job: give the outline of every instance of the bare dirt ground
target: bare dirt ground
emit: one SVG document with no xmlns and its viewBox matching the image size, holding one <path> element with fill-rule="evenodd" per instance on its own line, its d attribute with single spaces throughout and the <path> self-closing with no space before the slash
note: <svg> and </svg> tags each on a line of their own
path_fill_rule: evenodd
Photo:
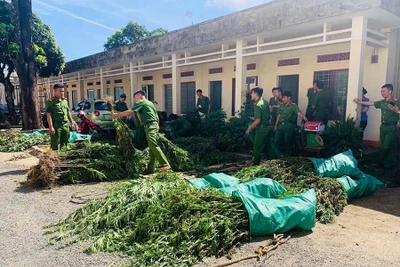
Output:
<svg viewBox="0 0 400 267">
<path fill-rule="evenodd" d="M 77 245 L 60 250 L 53 246 L 45 246 L 48 239 L 43 233 L 43 227 L 64 217 L 81 206 L 70 202 L 72 196 L 93 196 L 107 192 L 114 185 L 107 183 L 91 185 L 65 186 L 48 190 L 38 191 L 32 190 L 21 184 L 29 167 L 37 163 L 37 159 L 23 153 L 16 153 L 10 154 L 0 153 L 0 267 L 70 267 L 98 267 L 115 266 L 127 260 L 108 254 L 88 255 L 82 252 L 84 247 Z M 268 259 L 263 263 L 251 260 L 233 265 L 234 267 L 245 266 L 310 266 L 400 266 L 400 188 L 392 189 L 385 188 L 372 196 L 361 198 L 353 201 L 337 219 L 336 223 L 328 225 L 317 224 L 312 232 L 299 234 L 270 254 Z M 233 259 L 252 255 L 256 247 L 265 244 L 266 238 L 255 240 L 238 250 Z M 209 266 L 227 261 L 226 257 L 218 259 L 211 258 L 195 266 L 200 267 Z"/>
</svg>

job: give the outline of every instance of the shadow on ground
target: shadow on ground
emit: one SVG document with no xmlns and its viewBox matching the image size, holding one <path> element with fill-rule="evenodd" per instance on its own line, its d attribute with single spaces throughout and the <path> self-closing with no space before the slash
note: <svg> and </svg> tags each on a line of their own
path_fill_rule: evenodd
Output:
<svg viewBox="0 0 400 267">
<path fill-rule="evenodd" d="M 25 169 L 21 170 L 20 169 L 18 170 L 13 170 L 2 172 L 0 172 L 0 177 L 6 176 L 19 175 L 24 175 L 28 173 L 29 169 Z"/>
<path fill-rule="evenodd" d="M 400 205 L 399 207 L 400 199 L 400 188 L 384 188 L 372 195 L 356 199 L 349 202 L 349 204 L 373 210 L 384 213 L 389 214 L 400 217 Z"/>
</svg>

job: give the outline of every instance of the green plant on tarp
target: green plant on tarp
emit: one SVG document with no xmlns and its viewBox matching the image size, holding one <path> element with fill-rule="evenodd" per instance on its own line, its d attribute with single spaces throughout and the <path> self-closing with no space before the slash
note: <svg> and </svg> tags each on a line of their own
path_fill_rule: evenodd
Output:
<svg viewBox="0 0 400 267">
<path fill-rule="evenodd" d="M 382 188 L 384 185 L 381 181 L 374 177 L 370 175 L 363 173 L 362 178 L 357 180 L 355 180 L 348 176 L 344 176 L 335 180 L 339 181 L 342 184 L 345 189 L 346 193 L 347 193 L 348 199 L 359 198 L 357 197 L 366 196 L 372 194 Z"/>
<path fill-rule="evenodd" d="M 48 144 L 50 143 L 50 135 L 46 133 L 42 133 L 41 131 L 37 131 L 37 133 L 33 134 L 32 133 L 27 135 L 20 133 L 21 132 L 10 130 L 12 131 L 8 131 L 0 136 L 0 152 L 22 152 L 28 150 L 32 148 L 32 146 Z"/>
<path fill-rule="evenodd" d="M 267 178 L 258 178 L 249 182 L 241 183 L 237 178 L 221 173 L 212 173 L 200 179 L 188 179 L 188 181 L 200 189 L 217 188 L 226 194 L 240 198 L 245 206 L 249 216 L 250 224 L 250 234 L 253 236 L 260 236 L 269 235 L 275 233 L 283 233 L 295 228 L 303 230 L 310 230 L 315 226 L 316 216 L 316 195 L 313 189 L 301 194 L 278 199 L 280 195 L 284 194 L 288 191 L 275 180 Z"/>
<path fill-rule="evenodd" d="M 289 191 L 286 195 L 303 193 L 309 189 L 315 189 L 317 197 L 317 203 L 316 218 L 322 223 L 330 223 L 334 221 L 336 215 L 339 215 L 347 204 L 347 196 L 342 184 L 335 180 L 330 178 L 322 178 L 316 175 L 313 164 L 311 161 L 306 158 L 297 157 L 295 158 L 288 157 L 283 159 L 265 161 L 263 165 L 244 168 L 234 175 L 237 179 L 238 178 L 243 182 L 251 181 L 259 177 L 269 177 L 277 181 L 285 187 Z"/>
<path fill-rule="evenodd" d="M 201 191 L 191 185 L 186 181 L 171 174 L 169 180 L 163 173 L 161 182 L 158 178 L 151 178 L 126 182 L 111 191 L 110 196 L 92 201 L 69 215 L 68 217 L 49 227 L 46 234 L 52 234 L 51 243 L 59 242 L 61 246 L 90 240 L 91 244 L 85 251 L 89 253 L 102 252 L 109 252 L 132 256 L 131 266 L 151 266 L 155 267 L 192 266 L 203 258 L 211 256 L 221 256 L 225 254 L 232 248 L 249 241 L 248 224 L 248 217 L 243 204 L 215 189 Z"/>
<path fill-rule="evenodd" d="M 319 176 L 324 177 L 338 178 L 347 175 L 355 179 L 359 179 L 362 177 L 362 173 L 358 166 L 358 162 L 353 155 L 351 149 L 344 152 L 331 157 L 327 159 L 319 158 L 309 158 L 313 163 L 315 167 L 315 171 Z"/>
</svg>

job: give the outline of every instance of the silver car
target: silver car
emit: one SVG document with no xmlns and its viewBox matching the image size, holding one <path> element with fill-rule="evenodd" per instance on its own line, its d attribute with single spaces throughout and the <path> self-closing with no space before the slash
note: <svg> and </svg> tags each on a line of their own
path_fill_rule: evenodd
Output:
<svg viewBox="0 0 400 267">
<path fill-rule="evenodd" d="M 99 100 L 87 99 L 78 103 L 76 107 L 72 109 L 71 114 L 73 119 L 78 123 L 80 122 L 78 115 L 79 111 L 83 111 L 86 115 L 89 120 L 97 123 L 100 127 L 105 128 L 114 128 L 114 124 L 112 118 L 112 113 L 108 108 L 106 102 L 103 100 Z"/>
</svg>

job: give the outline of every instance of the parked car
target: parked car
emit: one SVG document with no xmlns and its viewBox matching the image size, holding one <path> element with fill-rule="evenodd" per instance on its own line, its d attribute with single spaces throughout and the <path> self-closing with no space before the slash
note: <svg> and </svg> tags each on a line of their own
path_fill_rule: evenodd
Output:
<svg viewBox="0 0 400 267">
<path fill-rule="evenodd" d="M 79 111 L 83 111 L 88 119 L 103 128 L 114 128 L 114 123 L 112 119 L 112 113 L 108 108 L 104 100 L 99 100 L 87 99 L 78 103 L 77 106 L 72 109 L 71 114 L 73 119 L 79 124 L 82 120 L 78 117 Z"/>
<path fill-rule="evenodd" d="M 16 104 L 15 109 L 16 113 L 14 117 L 11 117 L 9 114 L 8 108 L 7 104 L 1 104 L 0 107 L 0 109 L 5 116 L 7 117 L 7 121 L 12 125 L 18 125 L 22 123 L 22 118 L 20 110 L 20 107 L 17 105 Z"/>
</svg>

